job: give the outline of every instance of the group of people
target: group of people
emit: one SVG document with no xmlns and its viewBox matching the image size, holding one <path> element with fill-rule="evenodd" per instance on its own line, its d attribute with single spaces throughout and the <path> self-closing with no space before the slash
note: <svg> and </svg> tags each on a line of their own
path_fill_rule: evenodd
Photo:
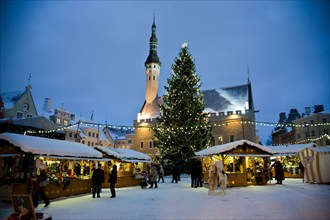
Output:
<svg viewBox="0 0 330 220">
<path fill-rule="evenodd" d="M 142 177 L 141 180 L 140 185 L 142 189 L 147 188 L 148 184 L 150 184 L 149 188 L 153 188 L 155 185 L 155 188 L 158 188 L 158 184 L 156 183 L 160 182 L 161 179 L 163 184 L 164 182 L 164 170 L 161 164 L 159 167 L 159 169 L 158 170 L 155 164 L 151 164 L 151 167 L 148 167 L 148 170 L 140 173 Z M 157 179 L 158 177 L 158 181 Z"/>
<path fill-rule="evenodd" d="M 101 164 L 98 164 L 98 166 L 94 171 L 92 175 L 92 196 L 94 199 L 96 195 L 98 197 L 96 198 L 100 198 L 101 188 L 103 182 L 104 184 L 105 180 L 105 174 L 101 167 Z M 115 198 L 116 196 L 115 186 L 117 182 L 117 166 L 114 164 L 108 178 L 107 182 L 111 183 L 110 184 L 110 188 L 111 196 L 110 198 Z"/>
</svg>

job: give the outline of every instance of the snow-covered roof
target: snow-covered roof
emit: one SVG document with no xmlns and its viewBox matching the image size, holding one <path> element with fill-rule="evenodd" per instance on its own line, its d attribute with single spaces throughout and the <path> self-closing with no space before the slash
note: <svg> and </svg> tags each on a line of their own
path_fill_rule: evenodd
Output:
<svg viewBox="0 0 330 220">
<path fill-rule="evenodd" d="M 203 150 L 196 152 L 196 156 L 208 156 L 222 154 L 226 154 L 230 151 L 235 149 L 240 146 L 245 145 L 253 146 L 265 152 L 266 153 L 265 156 L 268 155 L 269 157 L 272 153 L 273 155 L 273 151 L 266 147 L 252 142 L 247 140 L 239 140 L 241 141 L 237 141 L 224 144 L 220 145 L 213 146 Z M 249 155 L 244 155 L 247 156 Z"/>
<path fill-rule="evenodd" d="M 301 151 L 305 148 L 310 148 L 318 146 L 314 143 L 308 143 L 306 144 L 297 144 L 291 145 L 273 146 L 268 146 L 268 148 L 272 150 L 274 152 L 274 156 L 289 156 L 298 154 Z"/>
<path fill-rule="evenodd" d="M 129 162 L 151 162 L 151 157 L 141 152 L 136 151 L 131 149 L 113 148 L 111 148 L 100 146 L 95 146 L 94 148 L 108 155 L 108 156 L 112 156 L 121 160 L 123 160 Z"/>
<path fill-rule="evenodd" d="M 19 148 L 24 152 L 38 155 L 47 156 L 75 157 L 84 158 L 102 158 L 102 153 L 92 148 L 80 143 L 59 140 L 39 137 L 18 134 L 10 133 L 0 133 L 0 139 L 5 140 L 15 146 Z"/>
<path fill-rule="evenodd" d="M 104 130 L 106 130 L 111 137 L 113 141 L 119 140 L 123 140 L 126 139 L 126 134 L 132 134 L 133 132 L 132 130 L 126 129 L 122 129 L 109 127 L 105 127 Z"/>
<path fill-rule="evenodd" d="M 310 147 L 309 149 L 319 153 L 330 153 L 330 146 L 322 146 L 318 147 L 311 147 L 313 148 Z"/>
<path fill-rule="evenodd" d="M 0 94 L 3 102 L 4 104 L 5 109 L 9 109 L 13 108 L 15 103 L 21 98 L 25 91 L 15 91 L 13 92 L 4 92 Z"/>
<path fill-rule="evenodd" d="M 40 129 L 49 130 L 55 130 L 61 127 L 57 125 L 45 117 L 43 116 L 33 116 L 35 117 L 25 118 L 20 118 L 8 119 L 4 119 L 0 120 L 0 123 L 9 123 L 9 122 L 16 125 L 26 126 Z"/>
<path fill-rule="evenodd" d="M 248 90 L 248 84 L 245 85 L 243 85 L 230 87 L 218 89 L 205 90 L 203 91 L 206 108 L 205 111 L 208 112 L 220 112 L 235 111 L 240 110 L 244 113 L 246 109 L 249 109 L 253 106 L 248 106 L 249 101 Z"/>
</svg>

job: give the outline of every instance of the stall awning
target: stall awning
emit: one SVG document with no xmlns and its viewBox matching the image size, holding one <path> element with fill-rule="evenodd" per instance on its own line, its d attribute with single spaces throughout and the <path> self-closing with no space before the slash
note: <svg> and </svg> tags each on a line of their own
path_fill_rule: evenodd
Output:
<svg viewBox="0 0 330 220">
<path fill-rule="evenodd" d="M 20 150 L 26 153 L 29 153 L 37 155 L 46 156 L 55 156 L 79 158 L 90 159 L 102 159 L 102 153 L 101 153 L 93 148 L 80 143 L 66 141 L 46 138 L 18 134 L 10 133 L 2 133 L 0 136 L 0 140 L 4 140 L 8 142 L 14 146 L 20 148 Z"/>
<path fill-rule="evenodd" d="M 252 142 L 247 140 L 239 140 L 241 141 L 237 141 L 224 144 L 220 145 L 213 146 L 203 150 L 196 152 L 196 156 L 198 157 L 202 157 L 216 155 L 223 154 L 236 156 L 240 155 L 249 156 L 254 156 L 256 157 L 261 156 L 265 157 L 266 156 L 271 156 L 273 153 L 273 151 L 266 147 Z M 234 154 L 230 153 L 232 152 L 240 146 L 248 146 L 256 148 L 262 152 L 264 153 L 254 154 L 248 153 Z"/>
<path fill-rule="evenodd" d="M 106 147 L 100 146 L 95 146 L 94 148 L 99 151 L 109 156 L 109 157 L 113 157 L 127 162 L 151 162 L 151 157 L 146 154 L 131 149 L 113 148 Z"/>
</svg>

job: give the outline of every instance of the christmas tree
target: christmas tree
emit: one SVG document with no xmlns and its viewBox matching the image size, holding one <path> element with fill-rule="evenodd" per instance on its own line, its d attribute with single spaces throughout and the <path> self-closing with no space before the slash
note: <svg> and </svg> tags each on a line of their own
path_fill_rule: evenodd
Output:
<svg viewBox="0 0 330 220">
<path fill-rule="evenodd" d="M 204 96 L 200 89 L 201 86 L 200 79 L 196 73 L 194 61 L 188 50 L 187 44 L 184 44 L 181 49 L 178 56 L 175 60 L 175 64 L 172 65 L 172 74 L 168 81 L 168 86 L 165 86 L 167 94 L 163 96 L 163 103 L 160 107 L 160 115 L 158 118 L 158 122 L 154 128 L 153 128 L 156 146 L 160 152 L 161 160 L 165 161 L 169 161 L 173 163 L 188 161 L 194 157 L 196 152 L 207 147 L 211 139 L 211 125 L 209 124 L 207 114 L 203 112 L 205 108 Z"/>
</svg>

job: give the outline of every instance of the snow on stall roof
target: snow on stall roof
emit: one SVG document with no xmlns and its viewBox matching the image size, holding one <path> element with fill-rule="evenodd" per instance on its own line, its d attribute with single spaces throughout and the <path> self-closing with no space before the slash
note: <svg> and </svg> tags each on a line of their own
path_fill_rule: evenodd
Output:
<svg viewBox="0 0 330 220">
<path fill-rule="evenodd" d="M 130 160 L 130 161 L 134 160 L 139 161 L 151 162 L 151 157 L 141 152 L 136 151 L 131 149 L 113 148 L 111 148 L 100 146 L 95 146 L 94 148 L 103 152 L 109 155 L 109 156 L 113 156 L 119 159 L 127 161 Z"/>
<path fill-rule="evenodd" d="M 0 138 L 7 141 L 15 146 L 20 148 L 24 152 L 29 153 L 46 156 L 52 156 L 73 157 L 96 158 L 102 158 L 102 154 L 96 150 L 83 144 L 79 143 L 59 140 L 39 137 L 18 134 L 10 133 L 0 133 Z"/>
<path fill-rule="evenodd" d="M 273 154 L 273 151 L 266 147 L 252 142 L 247 140 L 239 140 L 241 141 L 237 141 L 224 144 L 220 145 L 213 146 L 203 150 L 196 152 L 196 156 L 208 156 L 220 154 L 224 153 L 237 148 L 238 146 L 246 144 L 252 146 L 259 148 L 261 150 L 266 152 L 270 154 Z"/>
<path fill-rule="evenodd" d="M 274 156 L 289 156 L 297 154 L 305 148 L 312 148 L 318 146 L 314 143 L 307 143 L 305 144 L 297 144 L 291 145 L 273 146 L 268 146 L 268 148 L 272 150 L 274 152 Z"/>
<path fill-rule="evenodd" d="M 330 153 L 330 146 L 322 146 L 318 147 L 312 147 L 311 149 L 311 147 L 308 149 L 321 153 Z"/>
</svg>

